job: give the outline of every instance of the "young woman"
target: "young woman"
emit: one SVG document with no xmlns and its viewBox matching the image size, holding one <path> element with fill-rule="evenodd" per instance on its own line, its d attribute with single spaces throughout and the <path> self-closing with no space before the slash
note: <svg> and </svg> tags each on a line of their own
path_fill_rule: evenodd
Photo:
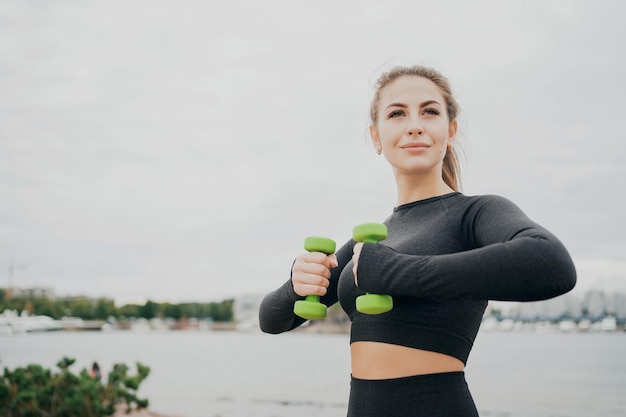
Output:
<svg viewBox="0 0 626 417">
<path fill-rule="evenodd" d="M 293 303 L 307 295 L 319 295 L 324 304 L 331 305 L 338 301 L 351 319 L 350 343 L 352 374 L 348 417 L 474 416 L 478 414 L 464 377 L 464 368 L 482 319 L 488 300 L 529 301 L 548 299 L 570 291 L 576 283 L 576 272 L 568 252 L 555 236 L 531 220 L 513 203 L 502 197 L 491 195 L 467 196 L 459 192 L 459 167 L 454 148 L 459 108 L 446 78 L 433 69 L 417 66 L 395 68 L 380 77 L 372 104 L 370 133 L 374 146 L 388 161 L 394 171 L 398 198 L 392 214 L 387 218 L 388 238 L 378 243 L 360 243 L 350 240 L 333 255 L 316 252 L 302 254 L 295 259 L 290 279 L 282 286 L 265 297 L 259 313 L 261 329 L 269 333 L 280 333 L 294 329 L 306 321 L 293 313 Z M 355 298 L 367 292 L 392 295 L 394 306 L 391 311 L 377 315 L 362 314 L 355 309 Z"/>
</svg>

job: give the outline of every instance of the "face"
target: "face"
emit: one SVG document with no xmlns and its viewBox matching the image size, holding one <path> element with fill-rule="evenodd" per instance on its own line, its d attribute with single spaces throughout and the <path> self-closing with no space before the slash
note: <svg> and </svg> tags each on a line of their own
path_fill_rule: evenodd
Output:
<svg viewBox="0 0 626 417">
<path fill-rule="evenodd" d="M 432 175 L 441 177 L 442 164 L 448 145 L 451 145 L 456 133 L 457 121 L 449 122 L 444 98 L 438 86 L 428 79 L 417 76 L 402 76 L 386 86 L 381 91 L 378 107 L 378 119 L 376 125 L 370 127 L 372 140 L 377 150 L 382 151 L 397 175 Z"/>
</svg>

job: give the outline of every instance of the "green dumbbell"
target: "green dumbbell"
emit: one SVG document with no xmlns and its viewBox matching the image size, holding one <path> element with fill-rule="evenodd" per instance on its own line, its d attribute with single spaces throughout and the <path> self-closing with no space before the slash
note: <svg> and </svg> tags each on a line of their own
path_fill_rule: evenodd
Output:
<svg viewBox="0 0 626 417">
<path fill-rule="evenodd" d="M 390 311 L 393 307 L 393 300 L 391 296 L 379 294 L 367 293 L 356 298 L 356 310 L 365 314 L 380 314 Z M 376 243 L 387 238 L 387 229 L 384 224 L 374 223 L 366 223 L 354 227 L 353 232 L 353 239 L 358 242 Z"/>
<path fill-rule="evenodd" d="M 327 306 L 321 303 L 319 295 L 307 295 L 304 300 L 296 301 L 294 305 L 294 313 L 299 316 L 308 320 L 316 320 L 325 318 L 327 309 Z M 321 237 L 309 237 L 305 239 L 304 248 L 310 252 L 320 252 L 329 255 L 335 252 L 336 244 L 333 240 Z"/>
</svg>

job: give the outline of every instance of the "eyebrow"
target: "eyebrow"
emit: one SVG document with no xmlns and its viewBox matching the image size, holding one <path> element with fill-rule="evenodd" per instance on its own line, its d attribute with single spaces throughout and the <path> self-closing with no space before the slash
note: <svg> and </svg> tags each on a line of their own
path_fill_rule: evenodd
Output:
<svg viewBox="0 0 626 417">
<path fill-rule="evenodd" d="M 427 101 L 420 103 L 420 108 L 422 108 L 432 104 L 436 104 L 440 106 L 442 105 L 437 101 L 435 100 L 427 100 Z M 402 103 L 392 103 L 385 107 L 386 110 L 391 107 L 395 107 L 406 108 L 409 107 L 406 104 Z"/>
</svg>

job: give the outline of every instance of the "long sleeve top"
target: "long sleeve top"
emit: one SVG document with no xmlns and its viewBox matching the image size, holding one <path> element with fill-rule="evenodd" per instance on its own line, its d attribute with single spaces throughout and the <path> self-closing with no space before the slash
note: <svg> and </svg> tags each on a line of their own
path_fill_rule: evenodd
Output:
<svg viewBox="0 0 626 417">
<path fill-rule="evenodd" d="M 339 265 L 331 270 L 330 285 L 321 302 L 331 305 L 339 301 L 351 320 L 351 341 L 377 341 L 439 352 L 456 357 L 466 362 L 480 325 L 488 300 L 519 301 L 533 301 L 549 299 L 570 291 L 576 283 L 576 272 L 571 257 L 561 242 L 547 230 L 529 219 L 517 206 L 505 198 L 491 195 L 468 196 L 456 192 L 398 206 L 384 223 L 388 229 L 388 238 L 378 243 L 365 243 L 360 254 L 357 273 L 358 288 L 354 282 L 352 258 L 354 240 L 349 240 L 336 253 Z M 280 333 L 299 327 L 305 320 L 293 314 L 293 303 L 302 298 L 296 294 L 289 279 L 283 286 L 264 297 L 259 314 L 261 329 L 269 333 Z M 391 311 L 377 315 L 360 314 L 355 307 L 355 299 L 366 292 L 392 295 L 394 306 Z"/>
</svg>

